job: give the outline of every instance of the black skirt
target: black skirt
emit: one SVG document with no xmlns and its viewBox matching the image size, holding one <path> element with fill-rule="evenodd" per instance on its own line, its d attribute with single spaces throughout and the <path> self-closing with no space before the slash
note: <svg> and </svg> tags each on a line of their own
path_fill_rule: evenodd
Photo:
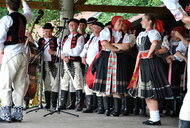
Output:
<svg viewBox="0 0 190 128">
<path fill-rule="evenodd" d="M 175 61 L 173 61 L 172 64 L 172 68 L 171 83 L 171 87 L 174 94 L 175 99 L 176 98 L 180 96 L 180 85 L 182 81 L 182 75 L 184 74 L 185 62 Z"/>
<path fill-rule="evenodd" d="M 131 66 L 132 65 L 131 56 L 123 53 L 117 53 L 117 72 L 116 77 L 117 81 L 116 88 L 116 93 L 119 94 L 125 94 L 127 93 L 127 89 L 126 89 L 129 83 L 129 81 L 131 77 L 132 73 Z M 93 68 L 96 72 L 96 77 L 94 83 L 94 90 L 100 92 L 106 92 L 106 82 L 107 76 L 108 60 L 110 53 L 109 51 L 102 51 L 99 58 L 95 61 Z M 112 92 L 112 90 L 109 91 Z"/>
<path fill-rule="evenodd" d="M 150 59 L 141 59 L 140 64 L 140 71 L 138 81 L 138 83 L 134 91 L 132 92 L 129 91 L 133 97 L 149 98 L 158 99 L 167 99 L 173 98 L 173 94 L 167 78 L 166 74 L 163 69 L 163 64 L 161 58 L 157 57 L 154 57 Z"/>
</svg>

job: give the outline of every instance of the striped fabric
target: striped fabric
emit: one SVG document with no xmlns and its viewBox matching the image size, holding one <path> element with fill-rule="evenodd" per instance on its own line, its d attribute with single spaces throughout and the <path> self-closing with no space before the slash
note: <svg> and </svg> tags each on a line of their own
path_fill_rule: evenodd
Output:
<svg viewBox="0 0 190 128">
<path fill-rule="evenodd" d="M 107 73 L 106 88 L 106 95 L 110 95 L 111 94 L 110 90 L 111 92 L 111 88 L 113 93 L 117 92 L 116 91 L 117 79 L 116 75 L 117 73 L 117 57 L 116 52 L 110 52 L 110 54 L 108 60 L 108 68 Z"/>
</svg>

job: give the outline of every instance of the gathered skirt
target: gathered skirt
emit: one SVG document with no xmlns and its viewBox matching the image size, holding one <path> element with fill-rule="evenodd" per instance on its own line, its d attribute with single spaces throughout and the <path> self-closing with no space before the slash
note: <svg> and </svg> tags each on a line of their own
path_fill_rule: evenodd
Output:
<svg viewBox="0 0 190 128">
<path fill-rule="evenodd" d="M 113 93 L 121 94 L 125 94 L 127 93 L 127 89 L 126 89 L 129 83 L 130 79 L 132 75 L 132 71 L 131 64 L 132 66 L 131 56 L 123 53 L 116 53 L 117 57 L 117 63 L 116 80 L 116 92 Z M 106 82 L 107 78 L 108 64 L 108 60 L 110 53 L 109 51 L 102 51 L 99 58 L 95 61 L 93 68 L 96 72 L 96 77 L 94 83 L 94 87 L 92 88 L 96 91 L 101 92 L 106 92 Z M 110 92 L 112 92 L 112 88 L 109 89 L 111 89 Z"/>
<path fill-rule="evenodd" d="M 161 58 L 157 57 L 152 57 L 154 58 L 146 59 L 141 59 L 140 64 L 140 69 L 138 81 L 136 88 L 133 91 L 129 90 L 129 94 L 133 96 L 134 97 L 148 98 L 159 99 L 169 99 L 173 98 L 173 93 L 170 85 L 169 84 L 166 74 L 163 69 L 163 64 Z"/>
</svg>

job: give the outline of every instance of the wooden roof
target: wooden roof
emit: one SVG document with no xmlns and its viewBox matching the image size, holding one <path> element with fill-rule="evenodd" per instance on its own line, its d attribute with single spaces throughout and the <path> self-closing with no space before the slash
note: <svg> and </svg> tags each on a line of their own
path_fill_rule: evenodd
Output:
<svg viewBox="0 0 190 128">
<path fill-rule="evenodd" d="M 103 5 L 85 5 L 86 0 L 78 0 L 74 5 L 74 10 L 77 11 L 84 11 L 101 12 L 112 12 L 129 13 L 150 13 L 165 14 L 170 12 L 164 7 L 147 7 L 129 6 L 121 6 Z M 33 9 L 44 9 L 59 10 L 61 9 L 60 0 L 52 0 L 49 2 L 38 2 L 30 0 L 28 0 L 28 2 L 29 6 Z M 5 7 L 5 0 L 3 1 L 1 0 L 0 3 L 0 7 Z"/>
</svg>

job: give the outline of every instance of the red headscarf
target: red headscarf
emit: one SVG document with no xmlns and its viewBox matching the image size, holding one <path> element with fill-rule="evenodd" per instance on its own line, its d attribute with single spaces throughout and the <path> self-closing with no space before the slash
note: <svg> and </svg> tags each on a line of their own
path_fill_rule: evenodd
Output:
<svg viewBox="0 0 190 128">
<path fill-rule="evenodd" d="M 161 33 L 163 33 L 164 32 L 163 21 L 158 19 L 158 20 L 155 21 L 155 29 L 156 29 Z"/>
<path fill-rule="evenodd" d="M 133 25 L 129 20 L 125 19 L 123 21 L 127 26 L 129 30 L 132 30 L 133 29 Z"/>
<path fill-rule="evenodd" d="M 111 25 L 112 23 L 113 27 L 119 18 L 124 18 L 121 16 L 114 16 L 113 18 L 112 16 Z"/>
<path fill-rule="evenodd" d="M 176 27 L 171 31 L 176 31 L 180 33 L 182 36 L 187 37 L 188 37 L 188 30 L 183 26 L 178 26 L 180 27 Z"/>
</svg>

